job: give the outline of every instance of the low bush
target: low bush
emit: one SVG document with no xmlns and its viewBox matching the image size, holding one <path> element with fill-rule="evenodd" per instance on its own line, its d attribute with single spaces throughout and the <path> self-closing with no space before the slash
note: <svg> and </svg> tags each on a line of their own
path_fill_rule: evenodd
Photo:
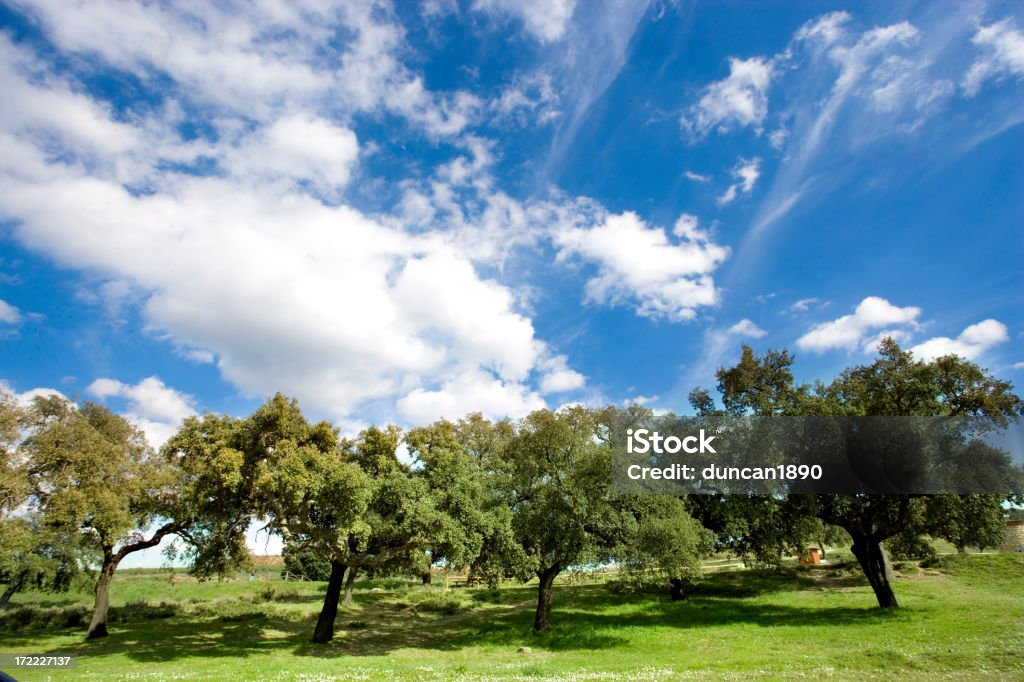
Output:
<svg viewBox="0 0 1024 682">
<path fill-rule="evenodd" d="M 453 615 L 469 611 L 474 608 L 474 600 L 464 592 L 459 592 L 439 590 L 419 590 L 411 589 L 401 593 L 396 602 L 398 606 L 408 608 L 415 611 L 423 611 L 440 613 L 448 615 Z"/>
</svg>

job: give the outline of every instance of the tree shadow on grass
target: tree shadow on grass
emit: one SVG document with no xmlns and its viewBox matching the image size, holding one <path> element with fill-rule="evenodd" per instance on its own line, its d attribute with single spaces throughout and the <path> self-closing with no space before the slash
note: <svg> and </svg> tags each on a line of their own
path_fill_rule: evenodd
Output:
<svg viewBox="0 0 1024 682">
<path fill-rule="evenodd" d="M 626 645 L 635 637 L 631 630 L 646 627 L 667 627 L 688 630 L 743 624 L 765 627 L 831 627 L 886 622 L 901 615 L 872 607 L 808 606 L 769 603 L 744 597 L 722 596 L 734 583 L 726 579 L 713 584 L 713 588 L 679 603 L 660 596 L 612 594 L 604 585 L 556 587 L 551 631 L 534 634 L 532 626 L 535 591 L 527 587 L 509 590 L 519 601 L 481 605 L 468 612 L 454 615 L 426 612 L 389 602 L 386 594 L 363 600 L 358 609 L 339 609 L 335 640 L 323 646 L 310 642 L 317 612 L 289 614 L 268 606 L 238 604 L 220 615 L 184 613 L 160 620 L 132 621 L 113 626 L 109 638 L 79 646 L 83 657 L 122 654 L 142 664 L 200 657 L 243 657 L 277 652 L 309 657 L 380 656 L 402 649 L 455 650 L 479 644 L 514 647 L 523 646 L 552 651 L 603 649 Z M 767 583 L 760 592 L 772 591 Z M 15 641 L 5 638 L 5 644 L 14 645 Z"/>
<path fill-rule="evenodd" d="M 826 625 L 830 627 L 885 622 L 901 616 L 871 606 L 807 608 L 802 606 L 771 604 L 744 599 L 716 597 L 695 597 L 681 603 L 653 596 L 611 595 L 603 585 L 556 589 L 551 619 L 552 629 L 543 633 L 532 632 L 533 598 L 512 606 L 487 608 L 452 617 L 438 617 L 418 621 L 400 613 L 347 624 L 340 618 L 336 639 L 327 645 L 302 644 L 294 650 L 297 655 L 324 657 L 384 655 L 396 649 L 411 648 L 450 650 L 479 644 L 534 647 L 553 651 L 608 648 L 627 644 L 630 638 L 620 633 L 625 630 L 646 627 L 670 627 L 688 629 L 745 624 L 767 627 L 792 626 L 813 627 Z"/>
<path fill-rule="evenodd" d="M 98 656 L 121 653 L 138 662 L 160 662 L 192 658 L 229 657 L 245 657 L 255 654 L 262 655 L 274 650 L 283 652 L 291 647 L 301 628 L 296 621 L 258 611 L 239 613 L 210 620 L 185 617 L 157 624 L 149 623 L 113 629 L 109 638 L 83 644 L 80 650 L 83 656 Z"/>
</svg>

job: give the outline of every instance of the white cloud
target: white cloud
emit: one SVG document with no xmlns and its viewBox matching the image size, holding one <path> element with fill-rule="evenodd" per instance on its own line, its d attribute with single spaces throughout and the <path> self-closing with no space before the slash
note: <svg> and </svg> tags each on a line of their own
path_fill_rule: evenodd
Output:
<svg viewBox="0 0 1024 682">
<path fill-rule="evenodd" d="M 863 342 L 863 352 L 867 354 L 873 354 L 878 352 L 883 341 L 887 339 L 891 339 L 897 343 L 905 347 L 912 339 L 912 334 L 909 330 L 895 328 L 893 329 L 886 329 L 879 332 L 872 337 Z"/>
<path fill-rule="evenodd" d="M 390 419 L 401 397 L 423 414 L 429 396 L 477 410 L 457 389 L 485 396 L 494 417 L 544 404 L 527 381 L 563 388 L 579 380 L 570 368 L 545 372 L 540 365 L 550 354 L 519 307 L 514 290 L 478 273 L 476 262 L 500 263 L 509 249 L 538 240 L 553 223 L 574 222 L 579 208 L 570 200 L 521 204 L 491 186 L 492 143 L 467 134 L 457 141 L 468 153 L 440 166 L 431 180 L 413 184 L 395 215 L 371 218 L 345 204 L 344 192 L 361 152 L 346 113 L 385 109 L 402 115 L 434 138 L 463 131 L 479 102 L 463 93 L 433 94 L 397 60 L 402 35 L 383 7 L 293 14 L 289 6 L 258 8 L 231 22 L 217 6 L 196 6 L 197 18 L 169 6 L 129 7 L 120 15 L 112 5 L 98 3 L 94 12 L 43 2 L 35 10 L 60 49 L 90 54 L 146 78 L 158 71 L 176 82 L 168 91 L 210 114 L 215 133 L 195 140 L 182 138 L 178 126 L 187 119 L 172 95 L 166 108 L 115 121 L 109 108 L 85 95 L 72 76 L 49 73 L 27 48 L 0 36 L 0 86 L 9 94 L 0 104 L 0 206 L 18 241 L 67 267 L 94 272 L 106 281 L 93 298 L 140 307 L 149 332 L 191 360 L 216 364 L 223 378 L 253 397 L 284 390 L 318 413 L 344 418 L 363 408 Z M 334 68 L 315 55 L 316 46 L 330 50 L 338 25 L 350 28 Z M 100 382 L 94 388 L 129 398 L 142 389 Z M 210 175 L 175 170 L 206 159 L 217 166 Z M 159 422 L 137 410 L 137 419 Z"/>
<path fill-rule="evenodd" d="M 745 318 L 729 328 L 728 333 L 734 336 L 757 338 L 762 338 L 768 333 L 750 320 Z"/>
<path fill-rule="evenodd" d="M 818 324 L 796 341 L 797 348 L 818 353 L 833 349 L 853 350 L 869 342 L 867 336 L 872 330 L 899 324 L 916 327 L 918 318 L 922 311 L 917 307 L 898 307 L 879 297 L 871 296 L 864 299 L 851 314 L 843 316 L 835 320 Z"/>
<path fill-rule="evenodd" d="M 123 383 L 112 378 L 101 378 L 94 381 L 86 388 L 87 392 L 102 400 L 113 397 L 121 398 L 127 401 L 127 409 L 123 414 L 126 419 L 140 428 L 154 447 L 160 447 L 172 436 L 185 418 L 196 413 L 195 402 L 192 397 L 168 387 L 157 376 L 151 376 L 133 385 Z"/>
<path fill-rule="evenodd" d="M 1024 362 L 1018 362 L 1013 365 L 1013 369 L 1018 370 L 1024 369 Z"/>
<path fill-rule="evenodd" d="M 0 379 L 0 393 L 8 393 L 23 407 L 29 407 L 35 397 L 58 397 L 68 401 L 67 396 L 54 388 L 38 387 L 19 393 L 15 391 L 7 381 Z"/>
<path fill-rule="evenodd" d="M 489 106 L 494 115 L 493 121 L 508 121 L 523 126 L 531 124 L 543 125 L 551 123 L 558 119 L 561 115 L 559 104 L 560 97 L 550 74 L 541 72 L 531 75 L 517 78 L 496 97 L 489 102 Z"/>
<path fill-rule="evenodd" d="M 191 348 L 185 348 L 181 349 L 177 349 L 178 354 L 187 360 L 199 364 L 214 364 L 216 358 L 214 353 L 208 350 Z"/>
<path fill-rule="evenodd" d="M 140 4 L 103 0 L 87 3 L 68 3 L 57 0 L 38 0 L 28 10 L 60 50 L 99 56 L 111 65 L 144 78 L 168 75 L 180 89 L 202 105 L 263 121 L 283 109 L 314 108 L 324 101 L 348 111 L 388 110 L 402 116 L 431 135 L 444 136 L 460 133 L 477 113 L 481 102 L 465 92 L 433 93 L 399 59 L 405 34 L 389 7 L 381 3 L 203 3 L 187 5 Z"/>
<path fill-rule="evenodd" d="M 355 134 L 349 129 L 337 126 L 321 118 L 304 114 L 284 115 L 255 134 L 247 136 L 242 144 L 225 155 L 223 166 L 238 177 L 260 184 L 282 178 L 288 183 L 308 182 L 322 195 L 333 198 L 341 188 L 345 186 L 358 156 L 358 144 Z"/>
<path fill-rule="evenodd" d="M 620 403 L 624 406 L 628 406 L 632 404 L 635 404 L 643 406 L 658 401 L 661 396 L 655 395 L 648 396 L 638 395 L 633 397 L 625 399 Z"/>
<path fill-rule="evenodd" d="M 672 232 L 675 236 L 689 240 L 697 240 L 706 241 L 708 238 L 707 234 L 698 229 L 699 223 L 698 217 L 692 214 L 682 213 L 677 220 Z"/>
<path fill-rule="evenodd" d="M 995 345 L 1006 342 L 1009 338 L 1007 327 L 1002 323 L 994 319 L 987 319 L 981 322 L 968 326 L 956 338 L 942 337 L 934 337 L 914 346 L 910 349 L 918 359 L 930 359 L 947 355 L 957 355 L 969 360 L 973 360 Z"/>
<path fill-rule="evenodd" d="M 797 31 L 787 49 L 771 58 L 780 74 L 785 74 L 789 88 L 788 112 L 797 112 L 787 122 L 789 141 L 785 141 L 786 155 L 754 219 L 754 226 L 741 251 L 753 251 L 764 247 L 759 243 L 761 231 L 788 213 L 807 194 L 812 180 L 819 177 L 812 171 L 824 148 L 843 152 L 894 133 L 914 131 L 947 102 L 955 89 L 949 80 L 936 75 L 934 67 L 959 29 L 955 12 L 949 26 L 937 27 L 936 39 L 922 40 L 922 31 L 907 21 L 858 31 L 850 27 L 850 15 L 838 11 L 809 21 Z M 828 91 L 822 94 L 820 84 L 830 84 Z M 780 146 L 785 140 L 775 139 L 773 143 Z"/>
<path fill-rule="evenodd" d="M 689 366 L 684 384 L 691 387 L 704 386 L 713 381 L 715 372 L 723 365 L 723 361 L 740 347 L 740 339 L 748 338 L 759 339 L 767 335 L 766 331 L 748 319 L 744 318 L 728 328 L 710 327 L 703 332 L 700 356 Z"/>
<path fill-rule="evenodd" d="M 789 130 L 782 128 L 778 128 L 770 133 L 768 137 L 770 145 L 773 149 L 780 150 L 784 147 L 785 142 L 789 135 Z"/>
<path fill-rule="evenodd" d="M 561 393 L 581 389 L 585 384 L 585 377 L 568 366 L 568 358 L 564 355 L 556 355 L 548 358 L 540 363 L 539 369 L 543 374 L 540 384 L 540 390 L 542 394 Z"/>
<path fill-rule="evenodd" d="M 834 44 L 847 33 L 845 27 L 852 17 L 845 11 L 835 11 L 807 22 L 795 33 L 794 38 L 799 41 L 808 41 L 816 44 L 820 47 L 827 47 Z"/>
<path fill-rule="evenodd" d="M 684 174 L 686 178 L 696 182 L 702 183 L 707 182 L 712 178 L 708 175 L 704 175 L 693 172 L 688 170 Z"/>
<path fill-rule="evenodd" d="M 774 68 L 771 60 L 761 57 L 754 57 L 746 60 L 735 58 L 729 59 L 730 71 L 729 76 L 708 86 L 697 104 L 691 107 L 681 119 L 681 126 L 696 137 L 703 137 L 713 129 L 726 133 L 734 127 L 752 127 L 760 133 L 768 108 L 767 90 L 771 82 Z"/>
<path fill-rule="evenodd" d="M 563 37 L 576 5 L 576 0 L 475 0 L 473 6 L 474 10 L 498 14 L 510 15 L 521 20 L 525 28 L 541 42 L 553 42 Z"/>
<path fill-rule="evenodd" d="M 536 393 L 519 382 L 503 380 L 486 371 L 470 369 L 448 377 L 435 388 L 416 388 L 397 402 L 398 412 L 411 423 L 425 424 L 440 418 L 456 419 L 474 411 L 478 411 L 494 418 L 519 417 L 546 406 L 544 400 Z"/>
<path fill-rule="evenodd" d="M 734 168 L 731 173 L 736 182 L 730 185 L 722 195 L 716 201 L 720 206 L 728 204 L 735 200 L 740 193 L 750 194 L 756 182 L 760 176 L 760 157 L 751 159 L 741 159 Z"/>
<path fill-rule="evenodd" d="M 0 300 L 0 323 L 12 324 L 17 324 L 22 320 L 22 316 L 20 310 L 14 306 L 1 299 Z"/>
<path fill-rule="evenodd" d="M 790 311 L 797 312 L 805 312 L 809 310 L 811 306 L 820 302 L 819 297 L 808 297 L 810 298 L 801 299 L 793 303 L 789 308 Z"/>
<path fill-rule="evenodd" d="M 377 223 L 346 207 L 328 207 L 301 195 L 259 195 L 224 180 L 207 178 L 183 182 L 178 193 L 136 198 L 113 184 L 86 177 L 17 183 L 8 176 L 0 181 L 7 197 L 6 207 L 25 219 L 17 231 L 24 242 L 71 266 L 95 269 L 130 280 L 147 293 L 143 311 L 152 328 L 170 334 L 176 345 L 215 352 L 222 376 L 252 395 L 264 395 L 280 390 L 297 395 L 319 410 L 344 416 L 362 402 L 404 393 L 452 368 L 479 365 L 515 381 L 525 377 L 538 357 L 531 321 L 514 311 L 514 298 L 506 287 L 479 277 L 469 261 L 436 236 L 415 237 Z M 76 240 L 66 240 L 64 225 L 76 223 Z"/>
<path fill-rule="evenodd" d="M 617 306 L 633 302 L 639 315 L 656 318 L 663 317 L 674 321 L 692 319 L 697 308 L 718 304 L 719 296 L 711 274 L 728 256 L 729 248 L 712 243 L 706 234 L 698 230 L 692 216 L 684 215 L 674 228 L 679 243 L 672 243 L 663 229 L 648 226 L 634 212 L 605 216 L 600 223 L 591 227 L 570 226 L 561 228 L 553 237 L 559 248 L 558 261 L 577 255 L 598 265 L 598 274 L 586 282 L 587 301 L 604 305 Z"/>
<path fill-rule="evenodd" d="M 962 86 L 969 96 L 973 96 L 987 80 L 1004 78 L 1008 76 L 1024 77 L 1024 32 L 1018 30 L 1012 16 L 998 22 L 985 26 L 980 24 L 972 40 L 982 53 L 972 64 L 964 78 Z"/>
</svg>

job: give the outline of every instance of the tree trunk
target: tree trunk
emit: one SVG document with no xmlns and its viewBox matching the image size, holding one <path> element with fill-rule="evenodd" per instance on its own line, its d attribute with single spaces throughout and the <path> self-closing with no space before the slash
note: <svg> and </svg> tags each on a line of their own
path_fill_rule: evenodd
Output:
<svg viewBox="0 0 1024 682">
<path fill-rule="evenodd" d="M 357 568 L 352 566 L 349 570 L 345 585 L 344 596 L 343 595 L 342 606 L 349 607 L 352 605 L 353 599 L 354 584 L 357 572 Z"/>
<path fill-rule="evenodd" d="M 561 570 L 557 563 L 547 569 L 536 572 L 539 578 L 538 599 L 534 625 L 534 630 L 539 632 L 546 630 L 550 627 L 549 619 L 550 615 L 552 600 L 552 586 L 555 578 Z"/>
<path fill-rule="evenodd" d="M 12 581 L 8 587 L 0 598 L 0 610 L 7 608 L 11 599 L 16 592 L 22 588 L 26 578 L 26 573 L 21 573 L 16 580 Z"/>
<path fill-rule="evenodd" d="M 102 638 L 108 636 L 106 621 L 109 608 L 109 588 L 119 561 L 119 557 L 115 556 L 111 548 L 105 548 L 103 554 L 103 562 L 99 576 L 95 586 L 95 602 L 91 620 L 86 636 L 87 640 Z"/>
<path fill-rule="evenodd" d="M 880 608 L 897 608 L 898 604 L 890 583 L 892 579 L 892 573 L 888 558 L 879 540 L 870 536 L 855 535 L 851 550 L 857 558 L 874 592 Z"/>
<path fill-rule="evenodd" d="M 432 575 L 429 569 L 422 573 L 421 576 L 423 586 L 431 584 L 432 579 Z"/>
<path fill-rule="evenodd" d="M 341 594 L 346 569 L 346 565 L 332 558 L 331 563 L 331 572 L 328 582 L 324 603 L 315 628 L 312 641 L 316 643 L 327 643 L 333 638 L 339 598 Z"/>
<path fill-rule="evenodd" d="M 671 599 L 674 601 L 685 600 L 687 596 L 685 588 L 685 584 L 683 580 L 678 578 L 670 578 L 670 589 Z"/>
</svg>

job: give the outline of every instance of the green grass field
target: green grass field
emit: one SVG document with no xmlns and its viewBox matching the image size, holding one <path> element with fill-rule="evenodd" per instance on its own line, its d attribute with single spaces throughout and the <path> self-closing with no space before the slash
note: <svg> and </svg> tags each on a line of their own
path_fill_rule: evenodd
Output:
<svg viewBox="0 0 1024 682">
<path fill-rule="evenodd" d="M 771 574 L 748 571 L 712 572 L 688 601 L 673 603 L 664 596 L 616 594 L 601 582 L 557 586 L 551 631 L 537 636 L 531 630 L 535 592 L 533 586 L 508 586 L 498 590 L 414 586 L 396 581 L 358 584 L 355 607 L 339 611 L 337 637 L 326 647 L 308 643 L 325 585 L 271 580 L 170 584 L 164 575 L 143 571 L 118 575 L 112 587 L 111 637 L 95 643 L 83 643 L 84 624 L 68 628 L 88 612 L 89 594 L 19 595 L 0 623 L 0 652 L 79 652 L 77 671 L 17 671 L 17 679 L 244 680 L 411 679 L 437 680 L 532 679 L 596 680 L 613 679 L 1024 679 L 1024 556 L 990 554 L 944 558 L 932 569 L 904 563 L 894 586 L 903 607 L 894 613 L 877 610 L 872 593 L 854 566 L 787 569 Z"/>
</svg>

